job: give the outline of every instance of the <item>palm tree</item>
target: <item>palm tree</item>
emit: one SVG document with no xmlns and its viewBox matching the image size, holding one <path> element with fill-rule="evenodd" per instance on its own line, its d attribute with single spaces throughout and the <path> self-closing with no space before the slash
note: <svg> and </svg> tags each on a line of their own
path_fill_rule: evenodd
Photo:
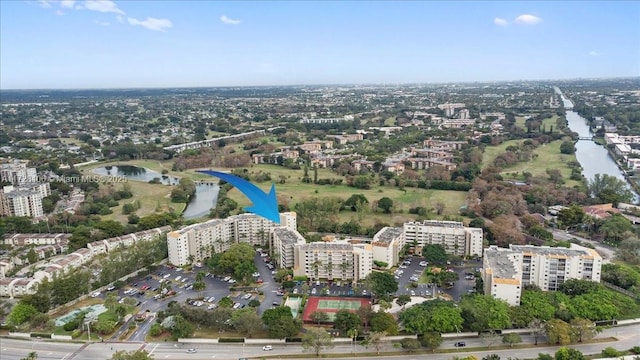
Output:
<svg viewBox="0 0 640 360">
<path fill-rule="evenodd" d="M 198 282 L 202 282 L 204 280 L 205 274 L 204 272 L 200 271 L 196 274 L 195 281 Z"/>
<path fill-rule="evenodd" d="M 346 277 L 346 272 L 350 265 L 348 262 L 343 262 L 339 264 L 339 266 L 342 271 L 342 279 L 345 279 Z"/>
<path fill-rule="evenodd" d="M 195 256 L 192 254 L 190 254 L 187 259 L 190 264 L 192 264 L 195 260 Z"/>
<path fill-rule="evenodd" d="M 354 328 L 347 330 L 347 335 L 352 341 L 352 353 L 354 353 L 354 347 L 355 341 L 358 335 L 358 330 Z"/>
<path fill-rule="evenodd" d="M 332 269 L 333 271 L 333 265 L 331 261 L 327 262 L 324 267 L 326 272 L 327 272 L 327 276 L 328 280 L 332 280 L 333 278 Z"/>
<path fill-rule="evenodd" d="M 37 352 L 33 351 L 27 355 L 27 357 L 20 359 L 23 360 L 35 360 L 39 357 L 38 356 Z"/>
<path fill-rule="evenodd" d="M 318 280 L 319 278 L 319 268 L 321 264 L 321 262 L 317 260 L 311 265 L 312 267 L 315 275 L 314 280 Z"/>
<path fill-rule="evenodd" d="M 199 295 L 198 294 L 199 298 L 202 298 L 202 292 L 206 289 L 206 285 L 204 281 L 195 281 L 193 285 L 193 290 L 197 291 Z"/>
</svg>

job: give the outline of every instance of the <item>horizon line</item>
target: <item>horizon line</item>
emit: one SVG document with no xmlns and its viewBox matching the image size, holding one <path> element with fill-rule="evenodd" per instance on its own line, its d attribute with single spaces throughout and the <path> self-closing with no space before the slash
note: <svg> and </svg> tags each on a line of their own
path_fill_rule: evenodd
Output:
<svg viewBox="0 0 640 360">
<path fill-rule="evenodd" d="M 207 86 L 197 85 L 175 86 L 119 87 L 89 87 L 67 88 L 0 88 L 0 91 L 67 91 L 90 90 L 133 90 L 166 89 L 210 89 L 214 88 L 218 89 L 223 88 L 264 88 L 287 87 L 307 87 L 336 86 L 399 86 L 422 85 L 438 85 L 461 84 L 476 84 L 499 83 L 522 82 L 541 82 L 564 81 L 593 80 L 610 80 L 633 79 L 640 78 L 640 75 L 628 76 L 592 77 L 559 78 L 533 79 L 490 80 L 481 81 L 477 80 L 462 81 L 440 82 L 382 82 L 360 83 L 331 83 L 272 85 L 227 85 Z"/>
</svg>

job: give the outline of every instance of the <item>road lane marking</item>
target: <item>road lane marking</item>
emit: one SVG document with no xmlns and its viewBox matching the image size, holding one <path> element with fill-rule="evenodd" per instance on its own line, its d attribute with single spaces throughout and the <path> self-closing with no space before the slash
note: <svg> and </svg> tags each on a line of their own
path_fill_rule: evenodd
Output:
<svg viewBox="0 0 640 360">
<path fill-rule="evenodd" d="M 149 354 L 152 355 L 150 354 L 154 354 L 153 353 L 159 345 L 160 344 L 156 344 L 153 348 Z"/>
</svg>

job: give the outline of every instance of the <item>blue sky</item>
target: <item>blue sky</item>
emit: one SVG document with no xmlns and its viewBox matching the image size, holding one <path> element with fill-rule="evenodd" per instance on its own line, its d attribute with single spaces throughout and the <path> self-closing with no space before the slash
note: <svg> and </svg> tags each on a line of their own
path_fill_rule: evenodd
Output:
<svg viewBox="0 0 640 360">
<path fill-rule="evenodd" d="M 154 1 L 2 1 L 0 5 L 0 88 L 82 88 L 284 85 L 297 84 L 412 83 L 418 83 L 598 77 L 640 76 L 640 1 L 497 2 L 375 1 L 272 2 Z"/>
</svg>

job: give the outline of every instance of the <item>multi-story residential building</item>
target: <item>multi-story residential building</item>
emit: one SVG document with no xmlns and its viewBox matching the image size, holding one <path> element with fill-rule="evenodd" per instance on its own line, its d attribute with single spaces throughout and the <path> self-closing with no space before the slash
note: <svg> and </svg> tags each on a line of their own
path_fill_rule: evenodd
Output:
<svg viewBox="0 0 640 360">
<path fill-rule="evenodd" d="M 294 276 L 305 276 L 315 280 L 321 279 L 332 280 L 349 280 L 356 282 L 365 278 L 371 271 L 373 264 L 373 253 L 371 244 L 354 244 L 342 241 L 334 241 L 332 242 L 316 242 L 299 245 L 294 247 L 294 254 L 295 264 L 293 268 Z"/>
<path fill-rule="evenodd" d="M 18 187 L 12 186 L 5 186 L 0 194 L 0 202 L 5 203 L 0 208 L 5 212 L 1 215 L 10 216 L 40 217 L 44 215 L 42 203 L 42 199 L 50 194 L 50 190 L 49 183 L 35 183 L 33 184 L 23 184 Z"/>
<path fill-rule="evenodd" d="M 374 235 L 373 240 L 371 243 L 373 254 L 373 260 L 387 263 L 387 269 L 397 265 L 399 261 L 399 254 L 404 242 L 403 239 L 404 231 L 402 227 L 384 227 Z"/>
<path fill-rule="evenodd" d="M 8 161 L 0 164 L 0 181 L 7 182 L 17 186 L 18 185 L 38 182 L 37 176 L 36 169 L 27 167 L 28 161 L 18 160 Z"/>
<path fill-rule="evenodd" d="M 270 233 L 270 248 L 273 253 L 273 258 L 279 268 L 293 268 L 295 264 L 295 247 L 306 243 L 306 241 L 302 235 L 292 228 L 284 227 L 274 227 Z"/>
<path fill-rule="evenodd" d="M 523 287 L 529 285 L 535 285 L 545 291 L 555 291 L 566 281 L 570 279 L 580 279 L 600 282 L 602 262 L 602 258 L 595 250 L 573 244 L 568 248 L 525 245 L 510 245 L 509 249 L 492 246 L 485 250 L 483 268 L 484 292 L 498 298 L 503 299 L 512 305 L 518 305 L 520 301 L 520 295 Z"/>
<path fill-rule="evenodd" d="M 442 245 L 447 253 L 459 256 L 482 256 L 483 244 L 483 232 L 481 228 L 476 228 L 464 227 L 462 222 L 448 221 L 426 220 L 422 222 L 409 222 L 404 224 L 404 239 L 405 243 L 411 243 L 415 241 L 420 247 L 430 244 L 437 244 Z"/>
<path fill-rule="evenodd" d="M 248 213 L 233 216 L 223 219 L 215 219 L 202 223 L 191 225 L 184 228 L 167 234 L 169 262 L 178 266 L 187 264 L 196 261 L 201 261 L 215 253 L 225 252 L 233 243 L 248 243 L 254 245 L 267 245 L 271 229 L 279 225 L 258 215 Z M 280 213 L 280 223 L 289 228 L 295 230 L 297 225 L 295 213 Z"/>
<path fill-rule="evenodd" d="M 16 234 L 12 234 L 6 235 L 2 241 L 4 245 L 18 246 L 33 245 L 52 245 L 62 243 L 67 243 L 72 234 L 66 233 L 41 233 L 43 234 L 35 233 L 29 233 L 25 234 L 21 233 Z"/>
</svg>

